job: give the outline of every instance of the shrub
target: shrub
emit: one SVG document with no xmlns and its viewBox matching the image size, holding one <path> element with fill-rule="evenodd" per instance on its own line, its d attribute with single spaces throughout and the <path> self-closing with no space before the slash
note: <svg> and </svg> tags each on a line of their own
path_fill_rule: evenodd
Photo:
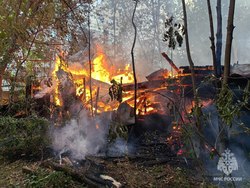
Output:
<svg viewBox="0 0 250 188">
<path fill-rule="evenodd" d="M 0 117 L 0 155 L 11 158 L 15 157 L 26 156 L 40 157 L 41 153 L 48 144 L 49 140 L 46 134 L 48 129 L 49 122 L 46 119 L 38 117 L 32 116 L 30 117 L 17 119 L 12 117 Z"/>
</svg>

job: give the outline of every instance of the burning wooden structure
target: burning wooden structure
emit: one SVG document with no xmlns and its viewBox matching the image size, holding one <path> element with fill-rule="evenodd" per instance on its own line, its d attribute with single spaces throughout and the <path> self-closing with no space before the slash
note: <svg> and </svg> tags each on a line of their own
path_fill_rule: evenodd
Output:
<svg viewBox="0 0 250 188">
<path fill-rule="evenodd" d="M 52 99 L 51 99 L 55 106 L 66 106 L 65 111 L 69 110 L 68 104 L 73 101 L 74 96 L 80 101 L 84 107 L 97 113 L 116 110 L 121 102 L 127 103 L 133 108 L 133 80 L 131 67 L 127 65 L 122 68 L 118 68 L 114 66 L 109 65 L 104 53 L 101 50 L 94 59 L 92 63 L 93 68 L 92 69 L 91 79 L 90 80 L 87 63 L 83 65 L 77 64 L 72 64 L 66 61 L 62 55 L 57 55 L 55 63 L 50 79 L 46 80 L 47 84 L 41 83 L 42 87 L 40 91 L 35 93 L 35 98 L 40 98 L 47 94 L 51 94 Z M 174 91 L 180 93 L 183 88 L 187 88 L 191 86 L 191 80 L 189 79 L 190 73 L 188 71 L 188 67 L 181 67 L 178 69 L 173 63 L 169 63 L 174 67 L 175 73 L 173 73 L 165 69 L 161 69 L 152 73 L 146 77 L 147 81 L 138 83 L 137 114 L 140 115 L 157 112 L 158 113 L 164 113 L 164 108 L 159 98 L 170 91 Z M 203 77 L 211 71 L 211 67 L 205 67 L 206 71 L 196 75 Z M 89 83 L 92 82 L 92 98 L 90 95 L 90 88 Z M 197 71 L 203 71 L 204 67 L 201 68 L 197 67 Z M 93 101 L 92 110 L 91 107 L 91 97 Z"/>
<path fill-rule="evenodd" d="M 128 126 L 129 133 L 127 140 L 132 142 L 141 143 L 146 132 L 155 132 L 153 131 L 169 132 L 173 128 L 178 132 L 178 124 L 170 126 L 172 121 L 176 121 L 177 113 L 177 109 L 183 111 L 190 111 L 192 107 L 192 102 L 184 99 L 182 95 L 191 87 L 190 73 L 187 67 L 177 68 L 172 61 L 170 64 L 175 69 L 175 74 L 165 69 L 158 70 L 145 77 L 146 81 L 138 83 L 138 87 L 137 110 L 138 121 L 135 125 L 133 112 L 134 98 L 134 87 L 131 67 L 127 64 L 122 68 L 118 68 L 109 64 L 103 52 L 99 49 L 98 53 L 92 62 L 92 73 L 90 78 L 88 67 L 88 62 L 84 63 L 83 65 L 69 62 L 68 63 L 62 53 L 56 56 L 55 64 L 49 79 L 41 83 L 41 90 L 34 94 L 34 98 L 42 98 L 47 97 L 50 102 L 51 119 L 58 125 L 62 124 L 62 119 L 68 120 L 72 118 L 78 118 L 80 112 L 84 109 L 91 115 L 97 116 L 103 114 L 109 114 L 111 120 L 115 123 L 114 132 L 119 132 L 120 126 Z M 169 137 L 169 142 L 174 143 L 178 138 L 178 133 L 175 136 Z M 100 128 L 100 124 L 95 124 L 96 129 Z M 206 68 L 206 74 L 210 71 L 210 67 Z M 91 81 L 92 97 L 90 91 L 90 83 Z M 206 76 L 201 74 L 202 77 Z"/>
</svg>

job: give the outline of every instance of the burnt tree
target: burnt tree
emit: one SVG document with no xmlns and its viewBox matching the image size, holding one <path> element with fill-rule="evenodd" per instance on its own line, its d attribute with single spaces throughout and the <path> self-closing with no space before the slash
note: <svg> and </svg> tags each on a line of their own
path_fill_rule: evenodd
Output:
<svg viewBox="0 0 250 188">
<path fill-rule="evenodd" d="M 230 70 L 231 54 L 232 42 L 233 38 L 234 22 L 233 24 L 234 18 L 235 4 L 235 0 L 230 0 L 229 10 L 228 14 L 227 31 L 226 43 L 225 52 L 224 69 L 223 81 L 223 85 L 226 85 L 228 81 L 228 78 L 230 74 Z"/>
<path fill-rule="evenodd" d="M 220 77 L 219 76 L 217 73 L 216 55 L 215 48 L 215 44 L 214 39 L 215 41 L 214 33 L 214 29 L 213 18 L 211 6 L 210 0 L 207 0 L 208 13 L 209 17 L 210 29 L 211 36 L 209 37 L 211 42 L 211 46 L 212 56 L 213 61 L 214 73 L 216 77 Z"/>
<path fill-rule="evenodd" d="M 217 0 L 216 13 L 217 11 L 217 25 L 216 42 L 216 65 L 215 69 L 216 73 L 215 75 L 218 75 L 220 77 L 222 72 L 221 67 L 221 61 L 222 45 L 222 21 L 221 4 L 221 0 Z"/>
<path fill-rule="evenodd" d="M 189 44 L 188 26 L 187 22 L 187 18 L 186 7 L 185 0 L 182 0 L 183 12 L 184 20 L 185 36 L 186 50 L 188 59 L 191 72 L 192 80 L 193 94 L 195 98 L 196 95 L 196 89 L 195 78 L 194 65 L 191 55 Z"/>
</svg>

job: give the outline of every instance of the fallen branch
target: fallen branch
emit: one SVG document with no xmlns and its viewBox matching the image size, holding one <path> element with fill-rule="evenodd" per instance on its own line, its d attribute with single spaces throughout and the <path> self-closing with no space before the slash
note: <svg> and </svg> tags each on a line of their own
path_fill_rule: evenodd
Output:
<svg viewBox="0 0 250 188">
<path fill-rule="evenodd" d="M 49 168 L 54 170 L 63 172 L 67 175 L 71 176 L 74 179 L 81 183 L 84 183 L 91 186 L 92 187 L 99 187 L 101 186 L 97 183 L 93 181 L 86 177 L 87 170 L 86 169 L 79 171 L 76 170 L 67 166 L 63 165 L 61 165 L 52 161 L 48 160 L 43 162 L 42 161 L 41 166 L 44 167 Z"/>
</svg>

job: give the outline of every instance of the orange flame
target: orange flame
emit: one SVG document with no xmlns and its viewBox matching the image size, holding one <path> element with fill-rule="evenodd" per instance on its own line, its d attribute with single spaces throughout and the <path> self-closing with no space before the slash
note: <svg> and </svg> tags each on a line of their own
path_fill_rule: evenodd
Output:
<svg viewBox="0 0 250 188">
<path fill-rule="evenodd" d="M 60 81 L 58 77 L 57 73 L 60 69 L 68 73 L 73 76 L 70 77 L 75 85 L 76 89 L 76 95 L 81 98 L 81 99 L 89 109 L 90 105 L 88 105 L 90 98 L 89 78 L 89 73 L 87 69 L 71 66 L 67 66 L 65 62 L 57 54 L 54 66 L 54 68 L 52 71 L 52 76 L 53 80 L 56 84 L 54 92 L 54 101 L 57 106 L 62 106 L 63 102 L 61 98 L 59 89 Z M 99 53 L 92 62 L 92 67 L 91 78 L 102 82 L 107 84 L 111 84 L 110 80 L 114 79 L 117 81 L 122 78 L 122 83 L 132 83 L 132 75 L 130 66 L 127 64 L 123 70 L 119 69 L 117 70 L 114 66 L 110 66 L 107 61 L 104 53 Z M 100 105 L 104 111 L 113 109 L 118 107 L 119 103 L 112 107 L 106 104 L 104 105 Z M 92 94 L 94 98 L 97 88 L 97 86 L 92 85 Z M 103 101 L 98 102 L 103 104 Z M 84 78 L 86 79 L 84 85 Z"/>
<path fill-rule="evenodd" d="M 56 85 L 54 93 L 54 101 L 57 106 L 62 106 L 63 102 L 61 98 L 59 89 L 60 81 L 58 77 L 57 78 L 57 73 L 60 69 L 68 73 L 74 84 L 76 89 L 76 94 L 83 103 L 86 108 L 89 109 L 91 108 L 90 101 L 91 95 L 90 97 L 89 78 L 90 80 L 89 70 L 86 68 L 74 66 L 69 66 L 58 56 L 56 56 L 55 64 L 52 73 L 53 81 L 55 81 Z M 129 63 L 122 68 L 120 67 L 119 69 L 112 65 L 110 65 L 104 53 L 98 47 L 98 52 L 96 56 L 91 63 L 92 67 L 91 78 L 95 80 L 100 81 L 107 84 L 111 84 L 111 80 L 115 79 L 118 83 L 122 82 L 124 84 L 133 83 L 133 78 L 132 69 Z M 116 110 L 119 105 L 118 101 L 108 101 L 106 96 L 106 98 L 101 95 L 97 94 L 97 85 L 92 84 L 92 98 L 94 101 L 94 106 L 99 107 L 96 109 L 92 109 L 98 113 L 104 111 Z M 143 95 L 140 97 L 138 97 L 138 106 L 137 113 L 142 115 L 155 112 L 156 109 L 153 103 L 149 100 L 145 100 Z M 132 91 L 124 93 L 122 101 L 124 102 L 128 102 L 129 105 L 133 107 L 134 104 L 133 99 L 134 95 Z M 104 95 L 108 96 L 108 90 Z M 95 99 L 99 96 L 98 100 Z M 98 125 L 96 128 L 98 129 Z"/>
<path fill-rule="evenodd" d="M 64 67 L 62 62 L 59 57 L 60 56 L 56 56 L 56 62 L 55 60 L 54 70 L 52 72 L 52 76 L 56 83 L 55 91 L 54 100 L 56 105 L 58 106 L 62 106 L 62 101 L 60 96 L 59 87 L 59 82 L 60 82 L 58 78 L 56 73 L 59 71 L 59 68 L 63 69 L 64 71 L 65 67 Z"/>
<path fill-rule="evenodd" d="M 97 56 L 93 61 L 92 66 L 93 66 L 92 73 L 92 78 L 93 78 L 100 81 L 107 83 L 110 83 L 110 74 L 106 68 L 104 66 L 107 64 L 105 59 L 104 54 L 101 54 Z"/>
</svg>

